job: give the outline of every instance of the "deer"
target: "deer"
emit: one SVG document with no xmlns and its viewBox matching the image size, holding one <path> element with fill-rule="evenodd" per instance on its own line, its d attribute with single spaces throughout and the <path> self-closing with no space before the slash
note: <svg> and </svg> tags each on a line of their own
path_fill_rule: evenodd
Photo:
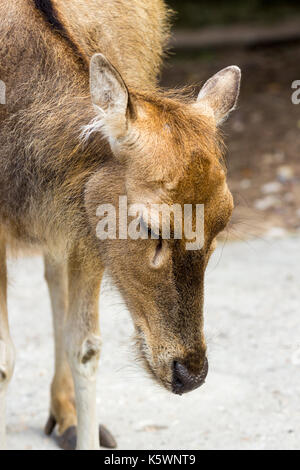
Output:
<svg viewBox="0 0 300 470">
<path fill-rule="evenodd" d="M 208 371 L 207 349 L 204 333 L 204 279 L 206 267 L 216 245 L 216 237 L 228 225 L 233 209 L 233 199 L 228 186 L 220 126 L 235 108 L 240 90 L 241 72 L 238 66 L 230 66 L 218 72 L 203 85 L 197 98 L 182 90 L 164 90 L 159 87 L 158 80 L 170 30 L 170 13 L 163 0 L 69 0 L 0 0 L 0 79 L 5 84 L 6 98 L 0 109 L 0 447 L 6 448 L 5 407 L 7 389 L 13 375 L 15 354 L 9 328 L 7 305 L 7 258 L 12 253 L 34 248 L 44 256 L 45 272 L 52 307 L 55 343 L 55 372 L 51 387 L 50 413 L 45 432 L 50 436 L 56 428 L 58 444 L 62 449 L 97 450 L 101 446 L 114 448 L 116 443 L 111 433 L 97 422 L 96 395 L 97 372 L 101 349 L 98 308 L 101 282 L 105 271 L 117 287 L 131 315 L 135 330 L 136 351 L 145 369 L 155 381 L 170 392 L 180 395 L 196 389 L 204 384 Z M 162 239 L 158 228 L 158 237 L 144 239 L 101 239 L 95 235 L 98 223 L 97 210 L 100 204 L 117 204 L 118 197 L 126 195 L 129 203 L 158 204 L 204 204 L 204 244 L 200 250 L 186 250 L 185 239 Z"/>
</svg>

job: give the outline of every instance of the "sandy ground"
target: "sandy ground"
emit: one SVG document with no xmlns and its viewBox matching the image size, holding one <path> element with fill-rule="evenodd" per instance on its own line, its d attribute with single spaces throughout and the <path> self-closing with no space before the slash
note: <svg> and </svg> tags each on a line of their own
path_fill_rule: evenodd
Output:
<svg viewBox="0 0 300 470">
<path fill-rule="evenodd" d="M 299 257 L 300 237 L 292 237 L 279 240 L 264 240 L 226 244 L 218 249 L 208 268 L 206 287 L 206 326 L 209 350 L 210 370 L 205 387 L 183 397 L 172 396 L 154 384 L 133 361 L 130 350 L 131 320 L 117 293 L 106 280 L 101 301 L 101 321 L 104 346 L 99 374 L 98 408 L 101 419 L 115 435 L 121 449 L 294 449 L 299 448 L 300 412 L 300 338 L 299 331 L 300 291 L 299 287 L 300 271 Z M 53 369 L 52 335 L 49 303 L 46 285 L 43 279 L 42 261 L 38 257 L 11 262 L 9 304 L 12 333 L 17 350 L 17 361 L 15 373 L 8 395 L 8 444 L 10 449 L 56 449 L 55 442 L 44 436 L 42 430 L 47 418 L 49 387 Z"/>
</svg>

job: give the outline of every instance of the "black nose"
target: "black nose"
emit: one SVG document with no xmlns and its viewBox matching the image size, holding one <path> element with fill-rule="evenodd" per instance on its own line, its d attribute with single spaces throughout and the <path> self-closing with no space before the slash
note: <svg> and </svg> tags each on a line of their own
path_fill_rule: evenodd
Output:
<svg viewBox="0 0 300 470">
<path fill-rule="evenodd" d="M 197 375 L 190 373 L 187 367 L 176 360 L 173 365 L 174 369 L 173 370 L 173 383 L 172 381 L 173 392 L 180 395 L 187 392 L 191 391 L 199 387 L 204 384 L 208 371 L 208 362 L 206 358 L 201 372 Z"/>
</svg>

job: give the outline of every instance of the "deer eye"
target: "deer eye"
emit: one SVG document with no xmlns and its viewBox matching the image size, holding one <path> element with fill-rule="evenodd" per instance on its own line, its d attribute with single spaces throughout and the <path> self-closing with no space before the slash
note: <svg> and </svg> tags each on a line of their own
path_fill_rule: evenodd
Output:
<svg viewBox="0 0 300 470">
<path fill-rule="evenodd" d="M 142 228 L 148 235 L 148 239 L 161 240 L 162 240 L 162 237 L 158 230 L 157 232 L 154 227 L 152 227 L 147 224 L 146 223 L 142 217 L 141 216 L 140 223 L 140 224 Z"/>
</svg>

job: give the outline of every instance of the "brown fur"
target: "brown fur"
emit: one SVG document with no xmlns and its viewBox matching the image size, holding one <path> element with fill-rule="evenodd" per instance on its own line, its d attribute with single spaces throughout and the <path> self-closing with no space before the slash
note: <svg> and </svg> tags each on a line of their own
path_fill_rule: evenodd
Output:
<svg viewBox="0 0 300 470">
<path fill-rule="evenodd" d="M 31 0 L 0 1 L 0 79 L 7 84 L 7 104 L 5 112 L 1 114 L 0 148 L 0 226 L 7 244 L 14 243 L 41 247 L 55 263 L 66 263 L 69 267 L 69 293 L 73 303 L 58 308 L 76 312 L 83 301 L 77 292 L 90 292 L 91 316 L 84 319 L 69 314 L 67 328 L 71 321 L 88 334 L 97 332 L 97 314 L 95 310 L 103 266 L 107 268 L 112 278 L 119 288 L 132 314 L 136 328 L 138 346 L 146 365 L 163 385 L 171 389 L 171 366 L 173 360 L 182 360 L 196 375 L 202 369 L 206 349 L 203 333 L 203 293 L 204 273 L 216 235 L 226 224 L 232 211 L 232 198 L 227 188 L 222 160 L 222 145 L 213 119 L 200 113 L 182 93 L 165 93 L 158 90 L 156 81 L 168 32 L 168 12 L 161 0 L 146 2 L 142 0 L 92 0 L 52 1 L 57 15 L 67 33 L 68 40 L 48 24 Z M 97 205 L 115 201 L 122 194 L 127 194 L 130 202 L 205 203 L 205 248 L 199 252 L 185 252 L 182 241 L 172 241 L 165 246 L 165 261 L 159 270 L 149 270 L 148 263 L 156 249 L 157 240 L 142 241 L 122 240 L 100 242 L 95 235 Z M 101 51 L 121 74 L 130 92 L 129 118 L 132 138 L 127 139 L 118 155 L 113 154 L 107 140 L 99 133 L 94 133 L 85 144 L 79 140 L 80 132 L 96 115 L 90 100 L 88 66 L 91 56 Z M 62 365 L 54 380 L 52 392 L 52 412 L 59 423 L 61 432 L 74 423 L 73 390 L 66 365 Z M 56 277 L 50 268 L 49 283 Z"/>
</svg>

